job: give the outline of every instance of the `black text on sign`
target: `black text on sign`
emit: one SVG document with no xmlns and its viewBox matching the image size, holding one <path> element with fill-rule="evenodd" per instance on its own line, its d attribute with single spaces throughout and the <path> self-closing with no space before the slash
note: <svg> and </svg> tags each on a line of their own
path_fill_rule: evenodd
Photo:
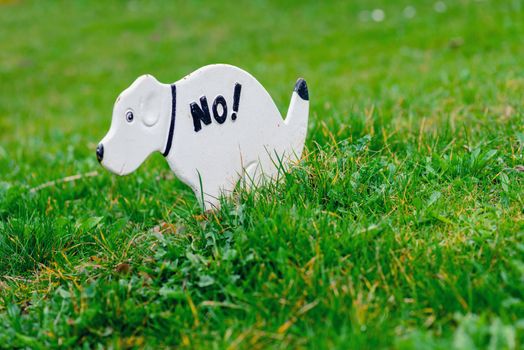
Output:
<svg viewBox="0 0 524 350">
<path fill-rule="evenodd" d="M 190 109 L 193 120 L 194 130 L 196 133 L 202 129 L 202 123 L 207 126 L 212 122 L 210 110 L 206 96 L 201 96 L 198 103 L 193 101 L 190 105 Z M 215 96 L 215 98 L 211 107 L 214 119 L 220 124 L 222 124 L 226 121 L 228 114 L 228 108 L 226 100 L 222 95 Z M 237 113 L 238 113 L 241 90 L 241 84 L 236 83 L 234 88 L 233 99 L 233 105 L 231 118 L 234 122 L 237 118 Z"/>
</svg>

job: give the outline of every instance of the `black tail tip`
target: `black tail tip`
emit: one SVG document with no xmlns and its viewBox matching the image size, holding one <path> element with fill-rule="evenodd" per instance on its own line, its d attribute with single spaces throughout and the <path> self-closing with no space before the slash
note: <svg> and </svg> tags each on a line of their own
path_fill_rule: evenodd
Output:
<svg viewBox="0 0 524 350">
<path fill-rule="evenodd" d="M 294 90 L 299 96 L 301 98 L 304 100 L 308 101 L 309 100 L 309 96 L 308 89 L 306 81 L 303 78 L 299 78 L 296 83 L 294 89 Z"/>
</svg>

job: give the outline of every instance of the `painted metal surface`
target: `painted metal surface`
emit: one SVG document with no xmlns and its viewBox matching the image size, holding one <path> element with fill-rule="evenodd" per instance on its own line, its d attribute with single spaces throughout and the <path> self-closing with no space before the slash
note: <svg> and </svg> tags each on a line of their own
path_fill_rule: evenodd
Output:
<svg viewBox="0 0 524 350">
<path fill-rule="evenodd" d="M 203 67 L 173 84 L 162 84 L 150 75 L 141 76 L 119 96 L 114 106 L 111 127 L 97 148 L 97 158 L 104 167 L 119 175 L 125 175 L 135 171 L 151 153 L 157 151 L 163 154 L 177 177 L 192 188 L 200 202 L 206 210 L 218 207 L 220 196 L 230 194 L 240 179 L 245 178 L 247 186 L 274 179 L 279 172 L 285 170 L 301 156 L 306 136 L 309 110 L 309 95 L 306 83 L 302 78 L 298 80 L 292 93 L 291 101 L 285 121 L 269 94 L 257 80 L 247 72 L 230 65 L 217 64 Z"/>
</svg>

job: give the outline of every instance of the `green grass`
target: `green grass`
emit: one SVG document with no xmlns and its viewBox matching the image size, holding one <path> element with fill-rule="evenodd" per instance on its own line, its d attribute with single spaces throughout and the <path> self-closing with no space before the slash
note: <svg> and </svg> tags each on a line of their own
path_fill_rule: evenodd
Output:
<svg viewBox="0 0 524 350">
<path fill-rule="evenodd" d="M 520 1 L 446 1 L 446 11 L 436 13 L 433 1 L 358 1 L 350 2 L 253 1 L 246 5 L 183 2 L 179 3 L 56 1 L 13 1 L 0 5 L 0 348 L 126 348 L 130 347 L 249 348 L 309 348 L 516 349 L 524 346 L 524 172 L 518 170 L 524 163 L 524 4 Z M 119 179 L 98 166 L 93 149 L 109 127 L 112 106 L 117 95 L 142 73 L 151 73 L 164 82 L 174 81 L 203 65 L 218 62 L 239 65 L 258 78 L 285 112 L 294 82 L 299 75 L 307 78 L 312 102 L 306 154 L 300 164 L 277 184 L 248 193 L 241 189 L 216 212 L 203 216 L 191 191 L 173 176 L 163 158 L 156 153 L 135 174 Z M 374 23 L 367 11 L 383 8 L 386 20 Z M 98 173 L 65 183 L 60 178 L 94 172 Z M 417 9 L 413 19 L 403 15 L 407 5 Z M 37 191 L 31 188 L 59 180 Z"/>
</svg>

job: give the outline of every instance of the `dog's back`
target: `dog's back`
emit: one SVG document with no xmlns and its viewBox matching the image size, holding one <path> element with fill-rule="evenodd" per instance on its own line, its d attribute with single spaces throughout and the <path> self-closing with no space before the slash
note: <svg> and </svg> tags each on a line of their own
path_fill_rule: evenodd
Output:
<svg viewBox="0 0 524 350">
<path fill-rule="evenodd" d="M 231 191 L 246 168 L 252 168 L 256 165 L 258 174 L 263 173 L 272 177 L 278 169 L 275 165 L 282 161 L 287 162 L 291 156 L 300 157 L 307 127 L 307 118 L 309 103 L 307 99 L 307 88 L 302 80 L 300 88 L 306 90 L 306 99 L 303 92 L 297 89 L 293 95 L 291 107 L 288 113 L 289 120 L 284 121 L 270 95 L 254 77 L 239 68 L 227 65 L 210 65 L 202 68 L 175 83 L 176 89 L 176 122 L 174 130 L 172 150 L 167 158 L 172 169 L 181 180 L 192 187 L 207 208 L 217 205 L 219 194 Z M 290 120 L 295 120 L 293 125 L 286 124 Z"/>
</svg>

